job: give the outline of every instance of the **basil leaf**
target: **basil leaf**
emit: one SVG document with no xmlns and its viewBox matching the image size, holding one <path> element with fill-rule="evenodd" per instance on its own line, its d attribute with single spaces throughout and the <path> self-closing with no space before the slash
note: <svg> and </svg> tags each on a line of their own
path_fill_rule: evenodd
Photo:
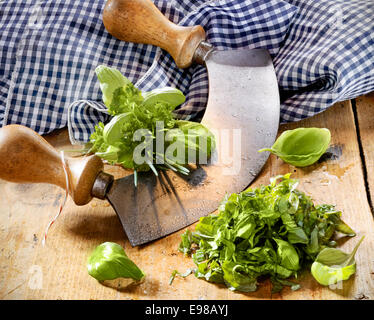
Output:
<svg viewBox="0 0 374 320">
<path fill-rule="evenodd" d="M 320 250 L 318 235 L 318 228 L 319 227 L 315 226 L 312 231 L 310 237 L 310 241 L 307 246 L 308 253 L 310 254 L 314 254 L 319 252 Z"/>
<path fill-rule="evenodd" d="M 280 216 L 285 227 L 288 232 L 287 234 L 287 238 L 289 242 L 294 244 L 299 243 L 306 244 L 310 243 L 308 237 L 303 229 L 303 228 L 297 226 L 296 221 L 295 223 L 294 217 L 287 213 L 285 213 Z"/>
<path fill-rule="evenodd" d="M 315 261 L 328 266 L 338 265 L 342 265 L 348 258 L 350 255 L 346 253 L 339 249 L 333 248 L 324 248 L 317 256 Z"/>
<path fill-rule="evenodd" d="M 351 265 L 344 267 L 336 267 L 328 266 L 318 262 L 314 262 L 311 268 L 311 272 L 313 276 L 319 284 L 327 286 L 332 285 L 337 283 L 340 281 L 348 280 L 356 271 L 356 265 L 355 263 Z"/>
<path fill-rule="evenodd" d="M 222 268 L 221 267 L 217 261 L 213 261 L 209 262 L 205 261 L 198 264 L 198 268 L 195 272 L 195 276 L 198 278 L 202 278 L 206 280 L 207 281 L 215 283 L 224 283 L 223 272 Z"/>
<path fill-rule="evenodd" d="M 286 268 L 286 269 L 295 271 L 299 270 L 300 266 L 299 265 L 299 257 L 297 252 L 293 246 L 289 243 L 286 241 L 279 239 L 275 239 L 273 240 L 277 243 L 278 247 L 277 253 L 280 259 L 280 265 Z"/>
<path fill-rule="evenodd" d="M 169 105 L 173 109 L 178 106 L 185 102 L 186 99 L 183 93 L 179 90 L 175 88 L 169 87 L 165 87 L 163 88 L 159 88 L 143 94 L 144 100 L 142 103 L 145 106 L 151 106 L 158 103 L 161 103 Z"/>
<path fill-rule="evenodd" d="M 173 161 L 180 164 L 197 163 L 206 164 L 212 152 L 216 148 L 214 135 L 204 126 L 202 124 L 194 122 L 182 120 L 176 120 L 175 124 L 176 124 L 175 128 L 169 130 L 166 135 L 167 147 L 172 145 L 171 154 L 166 154 L 166 157 L 175 160 Z M 176 152 L 182 150 L 182 152 Z"/>
<path fill-rule="evenodd" d="M 238 265 L 233 262 L 225 261 L 222 265 L 223 274 L 223 278 L 226 285 L 230 290 L 234 291 L 251 292 L 256 291 L 257 287 L 257 282 L 255 277 L 251 277 L 240 270 L 240 265 Z"/>
<path fill-rule="evenodd" d="M 131 278 L 138 281 L 144 278 L 145 274 L 138 268 L 134 262 L 130 260 L 121 246 L 115 243 L 109 242 L 105 242 L 98 246 L 97 246 L 88 259 L 87 267 L 89 275 L 100 281 L 117 279 L 118 278 Z"/>
<path fill-rule="evenodd" d="M 103 133 L 104 140 L 107 144 L 114 145 L 120 142 L 124 134 L 122 131 L 123 125 L 128 121 L 129 115 L 128 113 L 124 113 L 113 117 L 108 124 L 105 125 Z"/>
<path fill-rule="evenodd" d="M 327 149 L 331 139 L 331 135 L 329 130 L 325 128 L 296 128 L 298 129 L 284 131 L 278 138 L 271 148 L 266 148 L 259 150 L 259 152 L 268 151 L 273 153 L 286 162 L 297 167 L 303 167 L 311 165 L 319 160 L 320 157 L 324 154 Z"/>
<path fill-rule="evenodd" d="M 179 246 L 179 251 L 187 255 L 191 252 L 191 246 L 192 242 L 191 233 L 188 229 L 182 234 L 182 240 Z"/>
<path fill-rule="evenodd" d="M 101 65 L 96 68 L 95 71 L 96 74 L 100 83 L 100 87 L 103 95 L 103 101 L 105 105 L 109 108 L 111 104 L 113 97 L 114 91 L 119 88 L 126 86 L 131 83 L 128 79 L 121 74 L 121 72 L 113 68 Z"/>
<path fill-rule="evenodd" d="M 311 267 L 311 272 L 314 278 L 321 284 L 325 286 L 335 284 L 340 281 L 346 280 L 350 278 L 350 276 L 354 274 L 356 270 L 356 263 L 354 257 L 358 249 L 364 238 L 363 236 L 350 254 L 345 253 L 339 249 L 331 248 L 326 248 L 321 251 L 318 255 L 316 259 L 313 263 Z"/>
</svg>

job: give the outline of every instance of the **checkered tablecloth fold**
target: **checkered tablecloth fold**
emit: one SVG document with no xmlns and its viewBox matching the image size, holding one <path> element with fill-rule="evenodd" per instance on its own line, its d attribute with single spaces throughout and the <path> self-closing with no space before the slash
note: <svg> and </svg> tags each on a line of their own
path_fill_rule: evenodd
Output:
<svg viewBox="0 0 374 320">
<path fill-rule="evenodd" d="M 108 65 L 118 69 L 142 90 L 146 91 L 167 85 L 177 87 L 185 93 L 187 102 L 177 109 L 179 118 L 197 119 L 204 111 L 208 96 L 207 70 L 201 66 L 193 66 L 185 70 L 178 69 L 169 54 L 153 46 L 129 43 L 117 40 L 107 33 L 101 21 L 105 0 L 90 1 L 70 0 L 0 1 L 0 125 L 15 123 L 23 124 L 43 134 L 68 125 L 72 143 L 86 142 L 97 123 L 111 119 L 102 102 L 100 89 L 94 70 L 100 64 Z M 285 1 L 277 0 L 220 0 L 216 1 L 198 0 L 154 0 L 155 5 L 173 22 L 184 26 L 201 24 L 206 31 L 208 41 L 219 49 L 267 48 L 273 59 L 278 79 L 281 97 L 281 122 L 296 121 L 323 111 L 336 102 L 352 98 L 374 90 L 374 2 L 364 0 L 289 0 Z"/>
</svg>

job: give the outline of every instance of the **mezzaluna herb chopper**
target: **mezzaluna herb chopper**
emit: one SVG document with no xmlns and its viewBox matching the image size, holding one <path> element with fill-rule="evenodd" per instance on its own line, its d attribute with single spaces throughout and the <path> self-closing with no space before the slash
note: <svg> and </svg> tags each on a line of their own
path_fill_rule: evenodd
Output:
<svg viewBox="0 0 374 320">
<path fill-rule="evenodd" d="M 216 154 L 212 156 L 213 161 L 205 165 L 191 167 L 189 176 L 182 176 L 171 170 L 163 172 L 158 177 L 148 172 L 138 174 L 138 187 L 134 186 L 134 177 L 128 176 L 117 180 L 103 171 L 103 164 L 100 158 L 94 155 L 81 158 L 65 158 L 69 179 L 69 192 L 76 205 L 85 205 L 94 197 L 108 200 L 114 208 L 132 245 L 140 245 L 169 234 L 190 225 L 203 216 L 215 211 L 225 194 L 237 193 L 245 189 L 259 173 L 269 155 L 257 152 L 260 148 L 273 145 L 278 130 L 280 106 L 277 80 L 271 58 L 267 51 L 262 49 L 246 50 L 219 51 L 206 41 L 204 29 L 200 26 L 183 27 L 175 25 L 165 18 L 149 0 L 109 0 L 106 4 L 103 15 L 104 24 L 109 33 L 122 40 L 156 45 L 168 51 L 181 69 L 187 67 L 194 63 L 199 63 L 207 66 L 209 81 L 209 96 L 206 110 L 201 123 L 214 132 L 217 140 Z M 66 188 L 65 175 L 59 153 L 41 137 L 32 130 L 16 125 L 9 125 L 0 129 L 0 178 L 15 182 L 45 182 Z M 220 147 L 220 139 L 223 132 L 229 132 L 237 137 L 225 148 Z M 222 153 L 228 150 L 238 150 L 237 162 L 225 163 Z M 231 165 L 235 170 L 228 170 Z"/>
</svg>

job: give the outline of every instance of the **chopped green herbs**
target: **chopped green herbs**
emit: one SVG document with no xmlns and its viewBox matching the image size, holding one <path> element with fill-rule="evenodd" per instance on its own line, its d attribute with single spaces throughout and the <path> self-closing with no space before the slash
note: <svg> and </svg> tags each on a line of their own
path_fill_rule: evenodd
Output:
<svg viewBox="0 0 374 320">
<path fill-rule="evenodd" d="M 216 283 L 225 283 L 229 289 L 247 292 L 255 291 L 257 287 L 257 281 L 260 276 L 269 276 L 273 284 L 273 291 L 277 292 L 284 286 L 289 286 L 294 290 L 298 289 L 299 285 L 286 279 L 296 276 L 301 269 L 315 260 L 318 254 L 324 249 L 332 245 L 331 239 L 335 231 L 341 232 L 350 236 L 355 235 L 354 231 L 341 220 L 341 212 L 336 210 L 330 205 L 315 205 L 309 197 L 297 189 L 298 180 L 292 179 L 287 175 L 272 178 L 270 185 L 247 189 L 241 193 L 228 195 L 221 204 L 217 215 L 213 214 L 200 219 L 193 232 L 187 230 L 182 236 L 179 251 L 191 256 L 197 267 L 194 276 Z"/>
</svg>

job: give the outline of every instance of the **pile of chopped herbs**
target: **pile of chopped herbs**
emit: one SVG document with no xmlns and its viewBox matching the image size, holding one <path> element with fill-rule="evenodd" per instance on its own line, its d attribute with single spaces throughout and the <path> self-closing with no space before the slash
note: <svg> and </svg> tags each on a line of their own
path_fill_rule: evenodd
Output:
<svg viewBox="0 0 374 320">
<path fill-rule="evenodd" d="M 219 213 L 201 218 L 194 231 L 187 230 L 182 236 L 179 250 L 187 255 L 191 255 L 193 260 L 196 265 L 195 276 L 215 283 L 224 283 L 229 289 L 247 292 L 251 292 L 257 289 L 257 281 L 260 276 L 267 276 L 271 279 L 273 292 L 279 292 L 285 285 L 294 290 L 300 288 L 298 284 L 288 279 L 292 277 L 297 277 L 299 271 L 314 261 L 318 255 L 323 249 L 336 246 L 336 242 L 332 240 L 334 233 L 338 232 L 351 236 L 355 235 L 354 231 L 341 219 L 341 212 L 336 210 L 333 205 L 314 205 L 313 201 L 304 193 L 296 189 L 298 185 L 298 180 L 292 179 L 287 175 L 272 178 L 269 185 L 256 188 L 250 188 L 238 194 L 232 194 L 226 197 L 219 207 Z"/>
</svg>

